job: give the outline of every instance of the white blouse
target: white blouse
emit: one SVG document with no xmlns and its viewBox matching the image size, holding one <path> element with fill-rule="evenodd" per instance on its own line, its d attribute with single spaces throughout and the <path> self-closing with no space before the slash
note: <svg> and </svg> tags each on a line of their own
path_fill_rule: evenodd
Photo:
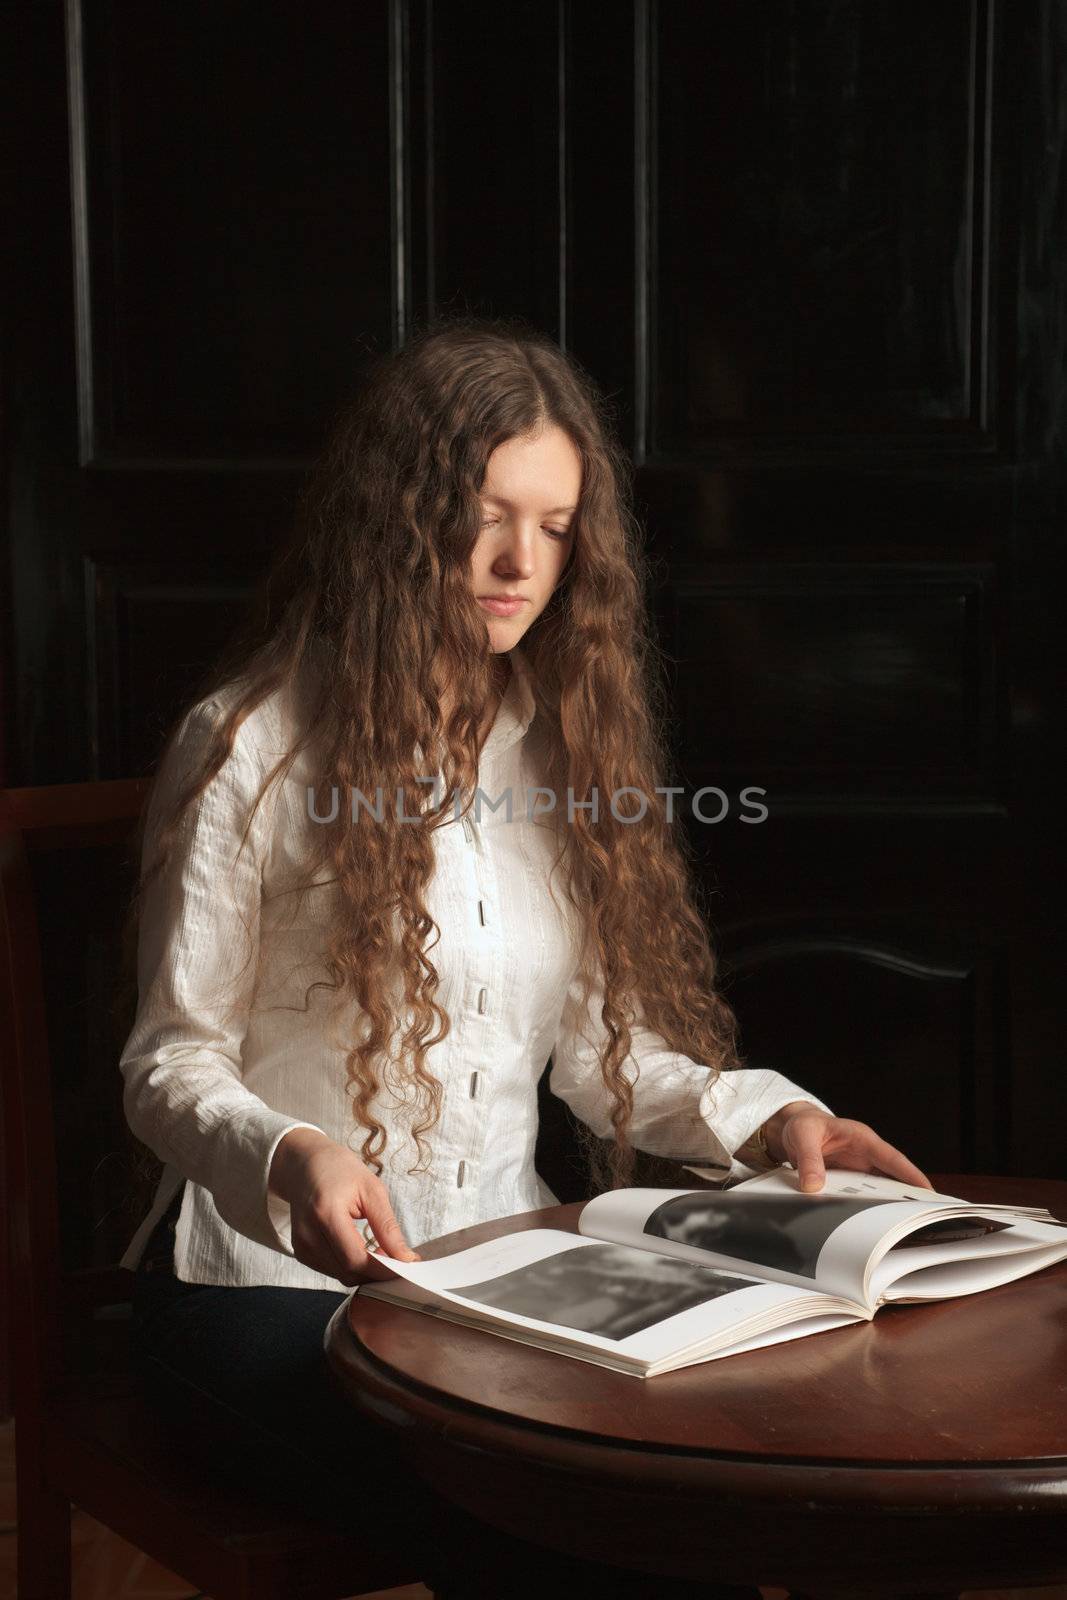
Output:
<svg viewBox="0 0 1067 1600">
<path fill-rule="evenodd" d="M 355 1123 L 346 1089 L 345 1054 L 357 1035 L 358 1002 L 327 988 L 304 991 L 327 971 L 320 958 L 335 891 L 328 881 L 304 898 L 284 893 L 299 878 L 313 820 L 307 787 L 317 781 L 306 750 L 259 805 L 243 853 L 237 852 L 254 798 L 273 764 L 294 741 L 299 709 L 291 688 L 269 696 L 240 726 L 232 753 L 184 819 L 167 867 L 145 893 L 138 951 L 139 1006 L 121 1057 L 125 1114 L 134 1134 L 166 1164 L 154 1200 L 121 1261 L 135 1269 L 155 1224 L 186 1180 L 176 1229 L 174 1269 L 184 1281 L 225 1285 L 276 1285 L 341 1290 L 347 1286 L 299 1262 L 292 1252 L 289 1205 L 267 1191 L 274 1148 L 289 1130 L 306 1125 L 358 1152 L 365 1131 Z M 557 1203 L 534 1167 L 539 1079 L 551 1054 L 550 1088 L 601 1136 L 610 1136 L 609 1103 L 598 1068 L 599 990 L 581 1019 L 575 919 L 561 887 L 562 869 L 546 884 L 557 846 L 550 823 L 527 815 L 526 790 L 538 786 L 529 663 L 515 646 L 510 680 L 479 758 L 480 814 L 433 832 L 436 865 L 426 902 L 442 933 L 430 956 L 442 978 L 436 995 L 452 1026 L 427 1052 L 426 1066 L 444 1086 L 440 1119 L 429 1132 L 430 1171 L 411 1173 L 418 1159 L 402 1087 L 388 1062 L 374 1108 L 389 1135 L 381 1175 L 403 1235 L 411 1248 L 447 1231 Z M 732 1155 L 766 1119 L 789 1100 L 823 1103 L 771 1069 L 736 1069 L 709 1086 L 706 1066 L 667 1048 L 638 1016 L 626 1069 L 634 1085 L 632 1139 L 644 1151 L 720 1167 L 734 1178 L 750 1171 Z M 227 708 L 229 689 L 191 708 L 161 770 L 146 827 L 146 859 L 158 821 Z"/>
</svg>

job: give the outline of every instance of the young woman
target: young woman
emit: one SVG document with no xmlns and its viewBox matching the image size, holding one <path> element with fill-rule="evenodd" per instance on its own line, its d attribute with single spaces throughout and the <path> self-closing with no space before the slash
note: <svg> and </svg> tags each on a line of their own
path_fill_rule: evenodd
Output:
<svg viewBox="0 0 1067 1600">
<path fill-rule="evenodd" d="M 663 797 L 665 717 L 641 595 L 644 574 L 624 459 L 592 382 L 554 343 L 522 326 L 463 319 L 433 326 L 375 365 L 312 475 L 289 541 L 266 578 L 261 614 L 172 733 L 147 808 L 137 903 L 139 1011 L 121 1059 L 130 1128 L 166 1164 L 155 1199 L 123 1261 L 138 1270 L 138 1325 L 146 1370 L 179 1407 L 214 1396 L 261 1431 L 259 1462 L 283 1491 L 383 1532 L 427 1533 L 425 1571 L 441 1595 L 542 1593 L 553 1582 L 616 1595 L 721 1592 L 566 1563 L 489 1534 L 411 1484 L 384 1438 L 367 1438 L 336 1397 L 321 1352 L 324 1325 L 349 1288 L 389 1272 L 378 1256 L 414 1259 L 419 1242 L 466 1225 L 555 1203 L 534 1167 L 538 1078 L 551 1055 L 551 1085 L 581 1120 L 597 1185 L 627 1183 L 635 1149 L 719 1165 L 730 1174 L 789 1160 L 805 1188 L 821 1188 L 827 1164 L 927 1182 L 905 1155 L 773 1071 L 744 1068 L 677 829 Z"/>
</svg>

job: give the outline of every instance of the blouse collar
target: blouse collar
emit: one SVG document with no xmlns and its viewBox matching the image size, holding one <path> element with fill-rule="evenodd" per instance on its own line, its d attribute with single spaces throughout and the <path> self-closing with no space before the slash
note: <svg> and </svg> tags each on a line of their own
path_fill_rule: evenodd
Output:
<svg viewBox="0 0 1067 1600">
<path fill-rule="evenodd" d="M 504 692 L 489 731 L 482 745 L 479 757 L 479 767 L 498 761 L 506 751 L 524 737 L 535 715 L 536 701 L 532 685 L 533 670 L 524 652 L 516 644 L 508 653 L 512 669 Z M 425 755 L 422 746 L 420 742 L 416 746 L 416 759 L 418 764 L 425 764 Z"/>
<path fill-rule="evenodd" d="M 524 736 L 535 714 L 536 704 L 532 686 L 532 670 L 526 656 L 516 644 L 508 653 L 512 669 L 509 680 L 492 725 L 482 747 L 481 756 L 483 760 L 487 757 L 494 760 Z"/>
</svg>

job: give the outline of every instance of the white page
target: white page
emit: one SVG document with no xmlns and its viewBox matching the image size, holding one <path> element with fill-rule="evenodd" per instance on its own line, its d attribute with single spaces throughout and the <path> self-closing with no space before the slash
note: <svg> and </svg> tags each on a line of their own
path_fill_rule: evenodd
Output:
<svg viewBox="0 0 1067 1600">
<path fill-rule="evenodd" d="M 797 1316 L 826 1316 L 844 1309 L 810 1290 L 804 1292 L 756 1282 L 734 1270 L 720 1273 L 703 1265 L 696 1267 L 558 1230 L 537 1229 L 509 1235 L 431 1262 L 385 1262 L 422 1302 L 428 1290 L 459 1313 L 474 1316 L 500 1330 L 510 1326 L 552 1338 L 553 1344 L 596 1349 L 621 1360 L 656 1361 L 700 1342 L 754 1337 L 771 1323 Z M 374 1298 L 404 1299 L 405 1284 L 367 1285 L 356 1291 Z M 560 1320 L 553 1320 L 546 1308 L 554 1307 Z M 585 1253 L 588 1266 L 576 1258 Z"/>
<path fill-rule="evenodd" d="M 577 1223 L 583 1236 L 595 1236 L 629 1244 L 644 1239 L 646 1248 L 684 1260 L 708 1263 L 726 1270 L 746 1272 L 766 1280 L 817 1289 L 863 1306 L 863 1269 L 876 1242 L 905 1215 L 910 1220 L 931 1212 L 928 1202 L 895 1201 L 869 1192 L 804 1195 L 794 1185 L 780 1184 L 711 1191 L 636 1188 L 606 1192 L 586 1204 Z M 953 1212 L 953 1203 L 945 1199 L 934 1212 Z"/>
<path fill-rule="evenodd" d="M 830 1331 L 843 1326 L 855 1325 L 859 1319 L 854 1311 L 829 1314 L 816 1314 L 806 1317 L 801 1321 L 771 1330 L 754 1337 L 731 1343 L 727 1347 L 704 1356 L 700 1360 L 715 1360 L 813 1335 L 819 1332 Z M 691 1364 L 680 1361 L 663 1367 L 658 1370 L 677 1370 L 682 1364 Z M 824 1297 L 820 1297 L 820 1303 L 825 1304 Z"/>
<path fill-rule="evenodd" d="M 871 1294 L 883 1303 L 948 1298 L 975 1293 L 1010 1282 L 1067 1258 L 1067 1240 L 1060 1229 L 1037 1222 L 1025 1222 L 990 1237 L 985 1252 L 969 1251 L 962 1261 L 958 1256 L 964 1245 L 946 1246 L 901 1247 L 881 1262 L 872 1274 Z"/>
<path fill-rule="evenodd" d="M 1058 1222 L 1045 1207 L 1001 1202 L 975 1202 L 940 1191 L 931 1191 L 877 1174 L 831 1168 L 826 1170 L 824 1186 L 818 1194 L 849 1194 L 856 1192 L 878 1195 L 888 1199 L 919 1200 L 932 1206 L 942 1202 L 966 1206 L 979 1206 L 985 1211 L 998 1215 L 1009 1214 L 1052 1222 L 1061 1227 L 1067 1224 Z M 718 1192 L 746 1192 L 756 1189 L 772 1192 L 797 1191 L 799 1187 L 797 1174 L 792 1167 L 783 1166 L 755 1175 Z M 686 1165 L 685 1170 L 713 1181 L 722 1174 L 714 1169 Z"/>
<path fill-rule="evenodd" d="M 739 1340 L 734 1329 L 717 1337 L 718 1348 L 709 1348 L 716 1340 L 707 1341 L 670 1354 L 653 1363 L 623 1352 L 621 1348 L 603 1349 L 587 1344 L 569 1343 L 547 1332 L 501 1322 L 489 1324 L 473 1316 L 457 1301 L 439 1301 L 433 1313 L 443 1320 L 528 1346 L 542 1349 L 641 1379 L 661 1373 L 788 1341 L 855 1323 L 858 1319 L 855 1312 L 805 1316 L 804 1320 L 766 1329 Z M 386 1298 L 380 1291 L 390 1285 L 361 1287 L 360 1293 L 376 1298 Z M 422 1313 L 430 1308 L 419 1305 L 413 1308 Z"/>
<path fill-rule="evenodd" d="M 860 1193 L 892 1200 L 919 1200 L 929 1204 L 940 1200 L 956 1204 L 970 1204 L 959 1197 L 929 1190 L 880 1175 L 837 1168 L 828 1168 L 825 1172 L 824 1188 L 817 1193 L 834 1195 Z M 799 1191 L 799 1178 L 792 1168 L 780 1167 L 734 1184 L 728 1192 L 773 1191 Z"/>
<path fill-rule="evenodd" d="M 686 1260 L 703 1261 L 773 1281 L 814 1287 L 866 1307 L 877 1303 L 866 1287 L 869 1263 L 877 1261 L 902 1237 L 929 1221 L 986 1217 L 992 1221 L 1015 1223 L 1019 1215 L 1014 1209 L 973 1203 L 879 1176 L 830 1169 L 823 1191 L 803 1195 L 794 1171 L 781 1168 L 725 1190 L 635 1189 L 609 1191 L 588 1202 L 579 1216 L 580 1233 L 635 1244 Z M 959 1242 L 961 1254 L 980 1253 L 987 1247 L 983 1240 Z"/>
<path fill-rule="evenodd" d="M 851 1282 L 859 1260 L 864 1262 L 863 1301 L 874 1307 L 888 1282 L 895 1281 L 901 1271 L 910 1270 L 907 1262 L 920 1254 L 926 1262 L 998 1258 L 1028 1247 L 1029 1230 L 1036 1230 L 1044 1244 L 1053 1245 L 1065 1239 L 1061 1226 L 1027 1218 L 1017 1219 L 991 1208 L 965 1205 L 944 1207 L 934 1214 L 937 1220 L 975 1221 L 982 1218 L 1001 1224 L 997 1230 L 976 1239 L 908 1247 L 906 1237 L 930 1220 L 930 1213 L 904 1203 L 886 1206 L 884 1218 L 879 1219 L 873 1211 L 858 1215 L 840 1228 L 827 1242 L 819 1261 L 820 1284 L 832 1292 L 845 1292 L 837 1286 Z M 1009 1276 L 1006 1268 L 998 1281 L 1007 1281 Z"/>
</svg>

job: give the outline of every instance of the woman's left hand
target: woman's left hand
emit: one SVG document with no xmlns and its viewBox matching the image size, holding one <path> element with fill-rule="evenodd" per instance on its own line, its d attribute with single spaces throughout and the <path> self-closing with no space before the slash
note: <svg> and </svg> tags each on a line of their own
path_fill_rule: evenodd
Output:
<svg viewBox="0 0 1067 1600">
<path fill-rule="evenodd" d="M 929 1179 L 901 1152 L 884 1140 L 869 1126 L 861 1122 L 830 1115 L 808 1102 L 790 1102 L 773 1115 L 764 1126 L 768 1151 L 780 1162 L 789 1161 L 797 1171 L 800 1190 L 814 1193 L 824 1187 L 826 1167 L 881 1174 L 917 1186 L 933 1189 Z"/>
</svg>

